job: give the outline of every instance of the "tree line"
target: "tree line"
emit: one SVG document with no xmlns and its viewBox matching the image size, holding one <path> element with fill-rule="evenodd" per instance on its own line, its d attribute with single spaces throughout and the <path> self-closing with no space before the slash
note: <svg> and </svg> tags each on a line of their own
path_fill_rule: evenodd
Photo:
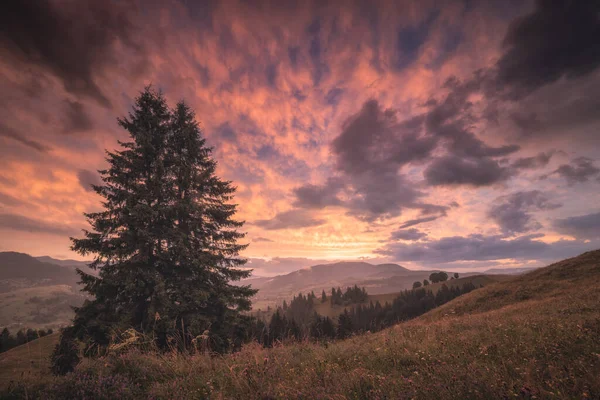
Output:
<svg viewBox="0 0 600 400">
<path fill-rule="evenodd" d="M 313 296 L 309 295 L 305 296 L 301 295 L 295 296 L 290 304 L 303 304 L 302 319 L 297 319 L 294 313 L 290 313 L 290 305 L 285 311 L 282 307 L 278 307 L 268 323 L 264 320 L 258 318 L 253 321 L 249 334 L 250 338 L 268 348 L 276 343 L 288 340 L 323 340 L 344 339 L 356 334 L 379 331 L 400 322 L 415 318 L 429 311 L 446 303 L 459 296 L 470 292 L 477 288 L 471 281 L 459 286 L 448 286 L 444 283 L 435 294 L 430 290 L 423 288 L 402 291 L 391 303 L 387 302 L 383 305 L 378 301 L 367 304 L 357 304 L 351 307 L 347 307 L 336 319 L 320 315 L 311 307 Z"/>
<path fill-rule="evenodd" d="M 359 303 L 367 301 L 368 295 L 364 287 L 360 288 L 356 285 L 353 287 L 347 287 L 343 294 L 340 287 L 331 289 L 330 300 L 331 305 L 345 305 Z M 323 302 L 327 301 L 327 296 L 323 290 L 321 301 Z"/>
<path fill-rule="evenodd" d="M 37 330 L 33 329 L 21 329 L 14 335 L 10 332 L 8 328 L 4 328 L 0 334 L 0 353 L 4 352 L 10 349 L 32 341 L 39 338 L 53 333 L 53 329 L 46 329 L 48 330 L 41 329 Z"/>
</svg>

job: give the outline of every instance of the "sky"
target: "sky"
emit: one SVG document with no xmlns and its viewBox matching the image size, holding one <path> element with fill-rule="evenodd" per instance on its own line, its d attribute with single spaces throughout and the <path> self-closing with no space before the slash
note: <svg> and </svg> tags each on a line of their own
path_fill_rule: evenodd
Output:
<svg viewBox="0 0 600 400">
<path fill-rule="evenodd" d="M 600 1 L 202 1 L 119 1 L 25 0 L 3 5 L 0 20 L 0 249 L 54 257 L 82 259 L 70 250 L 69 236 L 80 237 L 86 223 L 82 213 L 100 210 L 100 199 L 89 186 L 100 181 L 97 170 L 106 167 L 104 150 L 115 150 L 128 133 L 118 126 L 116 118 L 128 114 L 137 95 L 147 84 L 161 90 L 171 105 L 183 99 L 194 109 L 218 165 L 218 174 L 237 185 L 238 219 L 245 220 L 247 250 L 243 252 L 258 275 L 276 275 L 318 263 L 361 259 L 373 262 L 396 262 L 413 269 L 482 270 L 487 268 L 539 266 L 600 247 Z"/>
</svg>

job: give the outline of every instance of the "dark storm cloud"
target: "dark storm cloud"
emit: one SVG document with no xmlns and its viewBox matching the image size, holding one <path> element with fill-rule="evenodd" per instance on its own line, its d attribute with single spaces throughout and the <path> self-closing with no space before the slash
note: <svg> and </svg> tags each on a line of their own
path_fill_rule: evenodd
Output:
<svg viewBox="0 0 600 400">
<path fill-rule="evenodd" d="M 256 220 L 253 224 L 268 230 L 293 229 L 316 226 L 324 224 L 327 220 L 312 217 L 306 210 L 298 209 L 293 209 L 288 211 L 276 214 L 272 219 Z"/>
<path fill-rule="evenodd" d="M 511 164 L 512 168 L 519 169 L 535 169 L 545 167 L 549 162 L 555 152 L 553 150 L 548 152 L 542 152 L 537 155 L 532 157 L 518 158 Z"/>
<path fill-rule="evenodd" d="M 522 233 L 539 229 L 543 226 L 533 217 L 531 213 L 536 211 L 556 209 L 562 205 L 553 202 L 543 193 L 537 190 L 532 191 L 524 191 L 498 197 L 493 203 L 487 214 L 490 218 L 496 222 L 503 233 L 508 234 Z"/>
<path fill-rule="evenodd" d="M 26 232 L 44 233 L 58 235 L 72 235 L 77 234 L 78 231 L 65 225 L 59 224 L 54 224 L 16 214 L 6 213 L 0 213 L 0 229 L 7 230 L 12 230 Z"/>
<path fill-rule="evenodd" d="M 414 219 L 408 220 L 401 224 L 400 227 L 402 229 L 411 227 L 420 224 L 433 221 L 445 215 L 439 215 L 437 216 L 432 216 Z"/>
<path fill-rule="evenodd" d="M 84 169 L 80 169 L 77 173 L 78 180 L 80 185 L 87 191 L 94 192 L 92 185 L 100 185 L 103 183 L 98 173 Z"/>
<path fill-rule="evenodd" d="M 302 208 L 313 208 L 318 209 L 330 206 L 337 206 L 342 204 L 341 200 L 338 198 L 338 194 L 345 185 L 340 178 L 328 178 L 327 182 L 322 185 L 316 185 L 308 184 L 294 189 L 294 194 L 296 198 L 293 204 L 294 206 Z"/>
<path fill-rule="evenodd" d="M 419 116 L 399 123 L 393 110 L 383 110 L 375 99 L 365 102 L 360 111 L 345 122 L 342 132 L 332 141 L 332 150 L 337 159 L 337 169 L 350 174 L 359 174 L 365 171 L 374 171 L 392 166 L 402 166 L 412 161 L 426 160 L 438 141 L 435 137 L 421 135 L 423 117 Z"/>
<path fill-rule="evenodd" d="M 429 184 L 433 186 L 446 185 L 468 185 L 476 187 L 489 185 L 506 180 L 511 176 L 509 169 L 501 166 L 496 160 L 485 158 L 462 158 L 455 156 L 446 156 L 435 160 L 428 166 L 424 173 L 426 179 Z"/>
<path fill-rule="evenodd" d="M 441 264 L 464 260 L 469 261 L 482 261 L 512 259 L 528 259 L 557 260 L 573 256 L 597 247 L 599 243 L 586 243 L 582 241 L 560 241 L 549 244 L 538 240 L 542 235 L 527 235 L 512 239 L 508 239 L 501 235 L 486 236 L 474 234 L 465 237 L 461 236 L 445 237 L 441 239 L 417 242 L 408 244 L 399 242 L 389 243 L 382 248 L 374 251 L 378 254 L 388 256 L 398 262 L 404 262 L 411 261 L 426 264 Z"/>
<path fill-rule="evenodd" d="M 93 123 L 83 104 L 77 101 L 64 100 L 66 110 L 64 116 L 64 133 L 74 133 L 87 131 L 93 128 Z"/>
<path fill-rule="evenodd" d="M 351 200 L 346 204 L 349 209 L 348 214 L 356 217 L 362 220 L 372 222 L 378 219 L 383 219 L 392 218 L 400 215 L 403 208 L 422 208 L 418 200 L 424 194 L 416 188 L 414 184 L 408 181 L 394 169 L 388 169 L 376 171 L 368 171 L 362 174 L 357 174 L 352 176 L 352 188 L 350 192 L 350 196 Z"/>
<path fill-rule="evenodd" d="M 6 137 L 16 141 L 28 147 L 40 152 L 47 152 L 51 150 L 50 147 L 37 141 L 27 138 L 23 135 L 15 130 L 7 126 L 0 122 L 0 136 Z"/>
<path fill-rule="evenodd" d="M 590 214 L 565 218 L 563 219 L 558 219 L 554 221 L 553 226 L 559 233 L 566 234 L 581 239 L 587 239 L 600 238 L 600 212 Z"/>
<path fill-rule="evenodd" d="M 418 230 L 419 229 L 412 228 L 410 229 L 400 229 L 392 232 L 390 239 L 393 240 L 416 241 L 427 237 L 427 234 Z"/>
<path fill-rule="evenodd" d="M 600 168 L 596 167 L 591 159 L 584 157 L 580 157 L 571 161 L 571 164 L 563 164 L 553 172 L 566 179 L 569 185 L 586 182 L 600 173 Z"/>
<path fill-rule="evenodd" d="M 535 11 L 513 21 L 504 40 L 505 52 L 497 63 L 498 73 L 498 83 L 502 86 L 509 86 L 517 98 L 545 85 L 554 82 L 563 77 L 572 78 L 583 76 L 595 70 L 600 64 L 600 20 L 597 16 L 600 12 L 600 2 L 596 0 L 585 1 L 553 0 L 537 0 Z"/>
<path fill-rule="evenodd" d="M 435 104 L 425 116 L 427 131 L 439 138 L 445 146 L 448 154 L 437 158 L 426 168 L 424 175 L 428 184 L 433 186 L 450 185 L 488 186 L 508 179 L 511 175 L 510 169 L 505 166 L 501 166 L 495 158 L 504 156 L 517 152 L 520 146 L 515 145 L 505 145 L 497 147 L 489 146 L 471 132 L 471 125 L 478 120 L 472 111 L 472 104 L 469 100 L 469 96 L 480 91 L 485 76 L 476 73 L 471 81 L 462 82 L 454 78 L 449 79 L 444 86 L 450 90 L 444 101 Z"/>
<path fill-rule="evenodd" d="M 137 48 L 131 36 L 132 24 L 121 2 L 101 1 L 93 1 L 57 2 L 49 0 L 8 1 L 0 15 L 0 42 L 14 61 L 43 67 L 61 79 L 66 89 L 72 93 L 85 95 L 93 98 L 106 107 L 110 107 L 110 102 L 95 81 L 96 74 L 110 63 L 115 61 L 112 52 L 113 44 L 117 41 Z"/>
</svg>

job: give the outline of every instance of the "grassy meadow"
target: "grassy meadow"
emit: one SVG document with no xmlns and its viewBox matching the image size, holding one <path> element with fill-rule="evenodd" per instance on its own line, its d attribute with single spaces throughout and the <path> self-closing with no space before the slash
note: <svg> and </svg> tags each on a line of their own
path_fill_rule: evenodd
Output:
<svg viewBox="0 0 600 400">
<path fill-rule="evenodd" d="M 506 281 L 497 282 L 460 297 L 418 318 L 374 334 L 367 334 L 332 343 L 285 343 L 268 350 L 251 343 L 238 353 L 222 356 L 145 353 L 135 349 L 94 360 L 85 360 L 74 373 L 58 378 L 42 374 L 29 374 L 17 369 L 12 376 L 18 382 L 4 387 L 1 398 L 61 399 L 66 398 L 115 399 L 141 398 L 160 399 L 443 399 L 600 399 L 600 251 L 594 251 Z M 7 359 L 16 348 L 0 356 L 0 365 L 6 369 Z M 54 340 L 54 336 L 41 339 L 47 342 Z"/>
</svg>

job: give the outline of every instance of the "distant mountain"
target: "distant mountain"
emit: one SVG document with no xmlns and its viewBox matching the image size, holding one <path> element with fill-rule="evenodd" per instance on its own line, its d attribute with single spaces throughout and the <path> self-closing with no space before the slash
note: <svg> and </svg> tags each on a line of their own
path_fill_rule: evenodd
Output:
<svg viewBox="0 0 600 400">
<path fill-rule="evenodd" d="M 65 267 L 73 268 L 73 269 L 77 268 L 81 269 L 85 271 L 85 270 L 89 269 L 88 264 L 92 261 L 81 261 L 69 259 L 64 260 L 58 259 L 53 258 L 48 256 L 42 256 L 38 257 L 34 257 L 38 260 L 46 263 L 50 263 L 58 265 Z"/>
<path fill-rule="evenodd" d="M 77 285 L 79 278 L 74 269 L 47 262 L 42 261 L 24 253 L 12 252 L 0 252 L 0 292 L 4 292 L 13 289 L 27 287 L 66 284 L 72 286 Z"/>
</svg>

